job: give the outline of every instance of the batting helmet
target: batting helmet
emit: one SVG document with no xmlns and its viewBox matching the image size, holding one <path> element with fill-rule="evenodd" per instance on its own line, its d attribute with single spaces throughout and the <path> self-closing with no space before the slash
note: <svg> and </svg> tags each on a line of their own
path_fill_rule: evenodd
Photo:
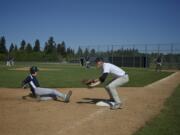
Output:
<svg viewBox="0 0 180 135">
<path fill-rule="evenodd" d="M 32 66 L 30 69 L 30 73 L 33 74 L 38 71 L 39 71 L 37 67 L 36 66 Z"/>
</svg>

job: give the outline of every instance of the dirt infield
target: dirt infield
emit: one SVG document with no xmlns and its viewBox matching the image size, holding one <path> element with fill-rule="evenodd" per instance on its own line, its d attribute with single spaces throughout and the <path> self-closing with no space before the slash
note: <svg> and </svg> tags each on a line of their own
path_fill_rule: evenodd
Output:
<svg viewBox="0 0 180 135">
<path fill-rule="evenodd" d="M 21 97 L 29 92 L 21 89 L 0 89 L 0 131 L 2 135 L 67 135 L 112 135 L 130 135 L 135 132 L 138 128 L 142 127 L 145 123 L 159 113 L 163 106 L 165 99 L 170 96 L 174 89 L 180 81 L 180 72 L 177 72 L 166 78 L 145 87 L 137 88 L 120 88 L 118 92 L 121 96 L 124 102 L 124 108 L 119 110 L 109 110 L 108 108 L 96 106 L 94 103 L 100 100 L 108 97 L 104 89 L 100 88 L 93 89 L 89 90 L 85 88 L 70 89 L 74 92 L 70 103 L 66 104 L 62 102 L 52 101 L 37 102 L 32 100 L 22 100 Z M 63 89 L 62 92 L 67 92 L 68 89 Z"/>
</svg>

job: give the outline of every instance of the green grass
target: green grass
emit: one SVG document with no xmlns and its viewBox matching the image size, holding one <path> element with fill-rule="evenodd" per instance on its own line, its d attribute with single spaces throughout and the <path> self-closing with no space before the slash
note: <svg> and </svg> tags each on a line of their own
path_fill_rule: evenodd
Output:
<svg viewBox="0 0 180 135">
<path fill-rule="evenodd" d="M 23 79 L 29 74 L 28 71 L 18 71 L 10 70 L 8 69 L 23 67 L 29 67 L 33 65 L 35 65 L 41 68 L 44 68 L 57 69 L 59 70 L 40 71 L 38 74 L 38 78 L 40 82 L 41 86 L 46 87 L 85 87 L 81 82 L 82 79 L 93 78 L 99 77 L 101 71 L 93 67 L 89 69 L 83 68 L 78 65 L 72 64 L 58 64 L 38 63 L 16 63 L 16 67 L 7 67 L 2 64 L 0 66 L 0 87 L 4 87 L 15 88 L 20 87 L 20 84 Z M 146 69 L 136 68 L 124 68 L 125 71 L 129 74 L 130 80 L 125 86 L 132 86 L 139 87 L 144 86 L 151 83 L 163 78 L 171 74 L 170 72 L 164 72 L 156 73 L 155 71 Z M 106 83 L 111 79 L 111 75 L 106 82 L 102 85 L 100 86 L 106 85 Z"/>
<path fill-rule="evenodd" d="M 158 116 L 145 125 L 145 127 L 141 129 L 133 135 L 180 135 L 180 84 L 176 89 L 171 97 L 169 98 L 165 104 L 165 107 Z"/>
</svg>

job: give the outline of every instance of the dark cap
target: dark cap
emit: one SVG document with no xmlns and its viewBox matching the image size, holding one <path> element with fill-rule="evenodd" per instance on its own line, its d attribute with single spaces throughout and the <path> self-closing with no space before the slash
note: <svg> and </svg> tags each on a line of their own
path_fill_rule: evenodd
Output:
<svg viewBox="0 0 180 135">
<path fill-rule="evenodd" d="M 33 74 L 38 71 L 40 70 L 35 66 L 32 66 L 30 69 L 30 73 Z"/>
<path fill-rule="evenodd" d="M 102 63 L 104 61 L 103 58 L 99 57 L 98 56 L 95 60 L 96 63 L 101 61 Z"/>
</svg>

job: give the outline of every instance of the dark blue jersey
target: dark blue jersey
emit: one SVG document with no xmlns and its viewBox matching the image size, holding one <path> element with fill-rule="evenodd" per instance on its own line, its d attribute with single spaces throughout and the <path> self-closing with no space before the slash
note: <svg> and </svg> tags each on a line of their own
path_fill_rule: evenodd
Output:
<svg viewBox="0 0 180 135">
<path fill-rule="evenodd" d="M 31 75 L 27 76 L 25 80 L 22 82 L 25 84 L 29 84 L 29 85 L 31 89 L 32 94 L 35 96 L 35 88 L 36 88 L 40 86 L 38 81 L 36 77 Z"/>
</svg>

